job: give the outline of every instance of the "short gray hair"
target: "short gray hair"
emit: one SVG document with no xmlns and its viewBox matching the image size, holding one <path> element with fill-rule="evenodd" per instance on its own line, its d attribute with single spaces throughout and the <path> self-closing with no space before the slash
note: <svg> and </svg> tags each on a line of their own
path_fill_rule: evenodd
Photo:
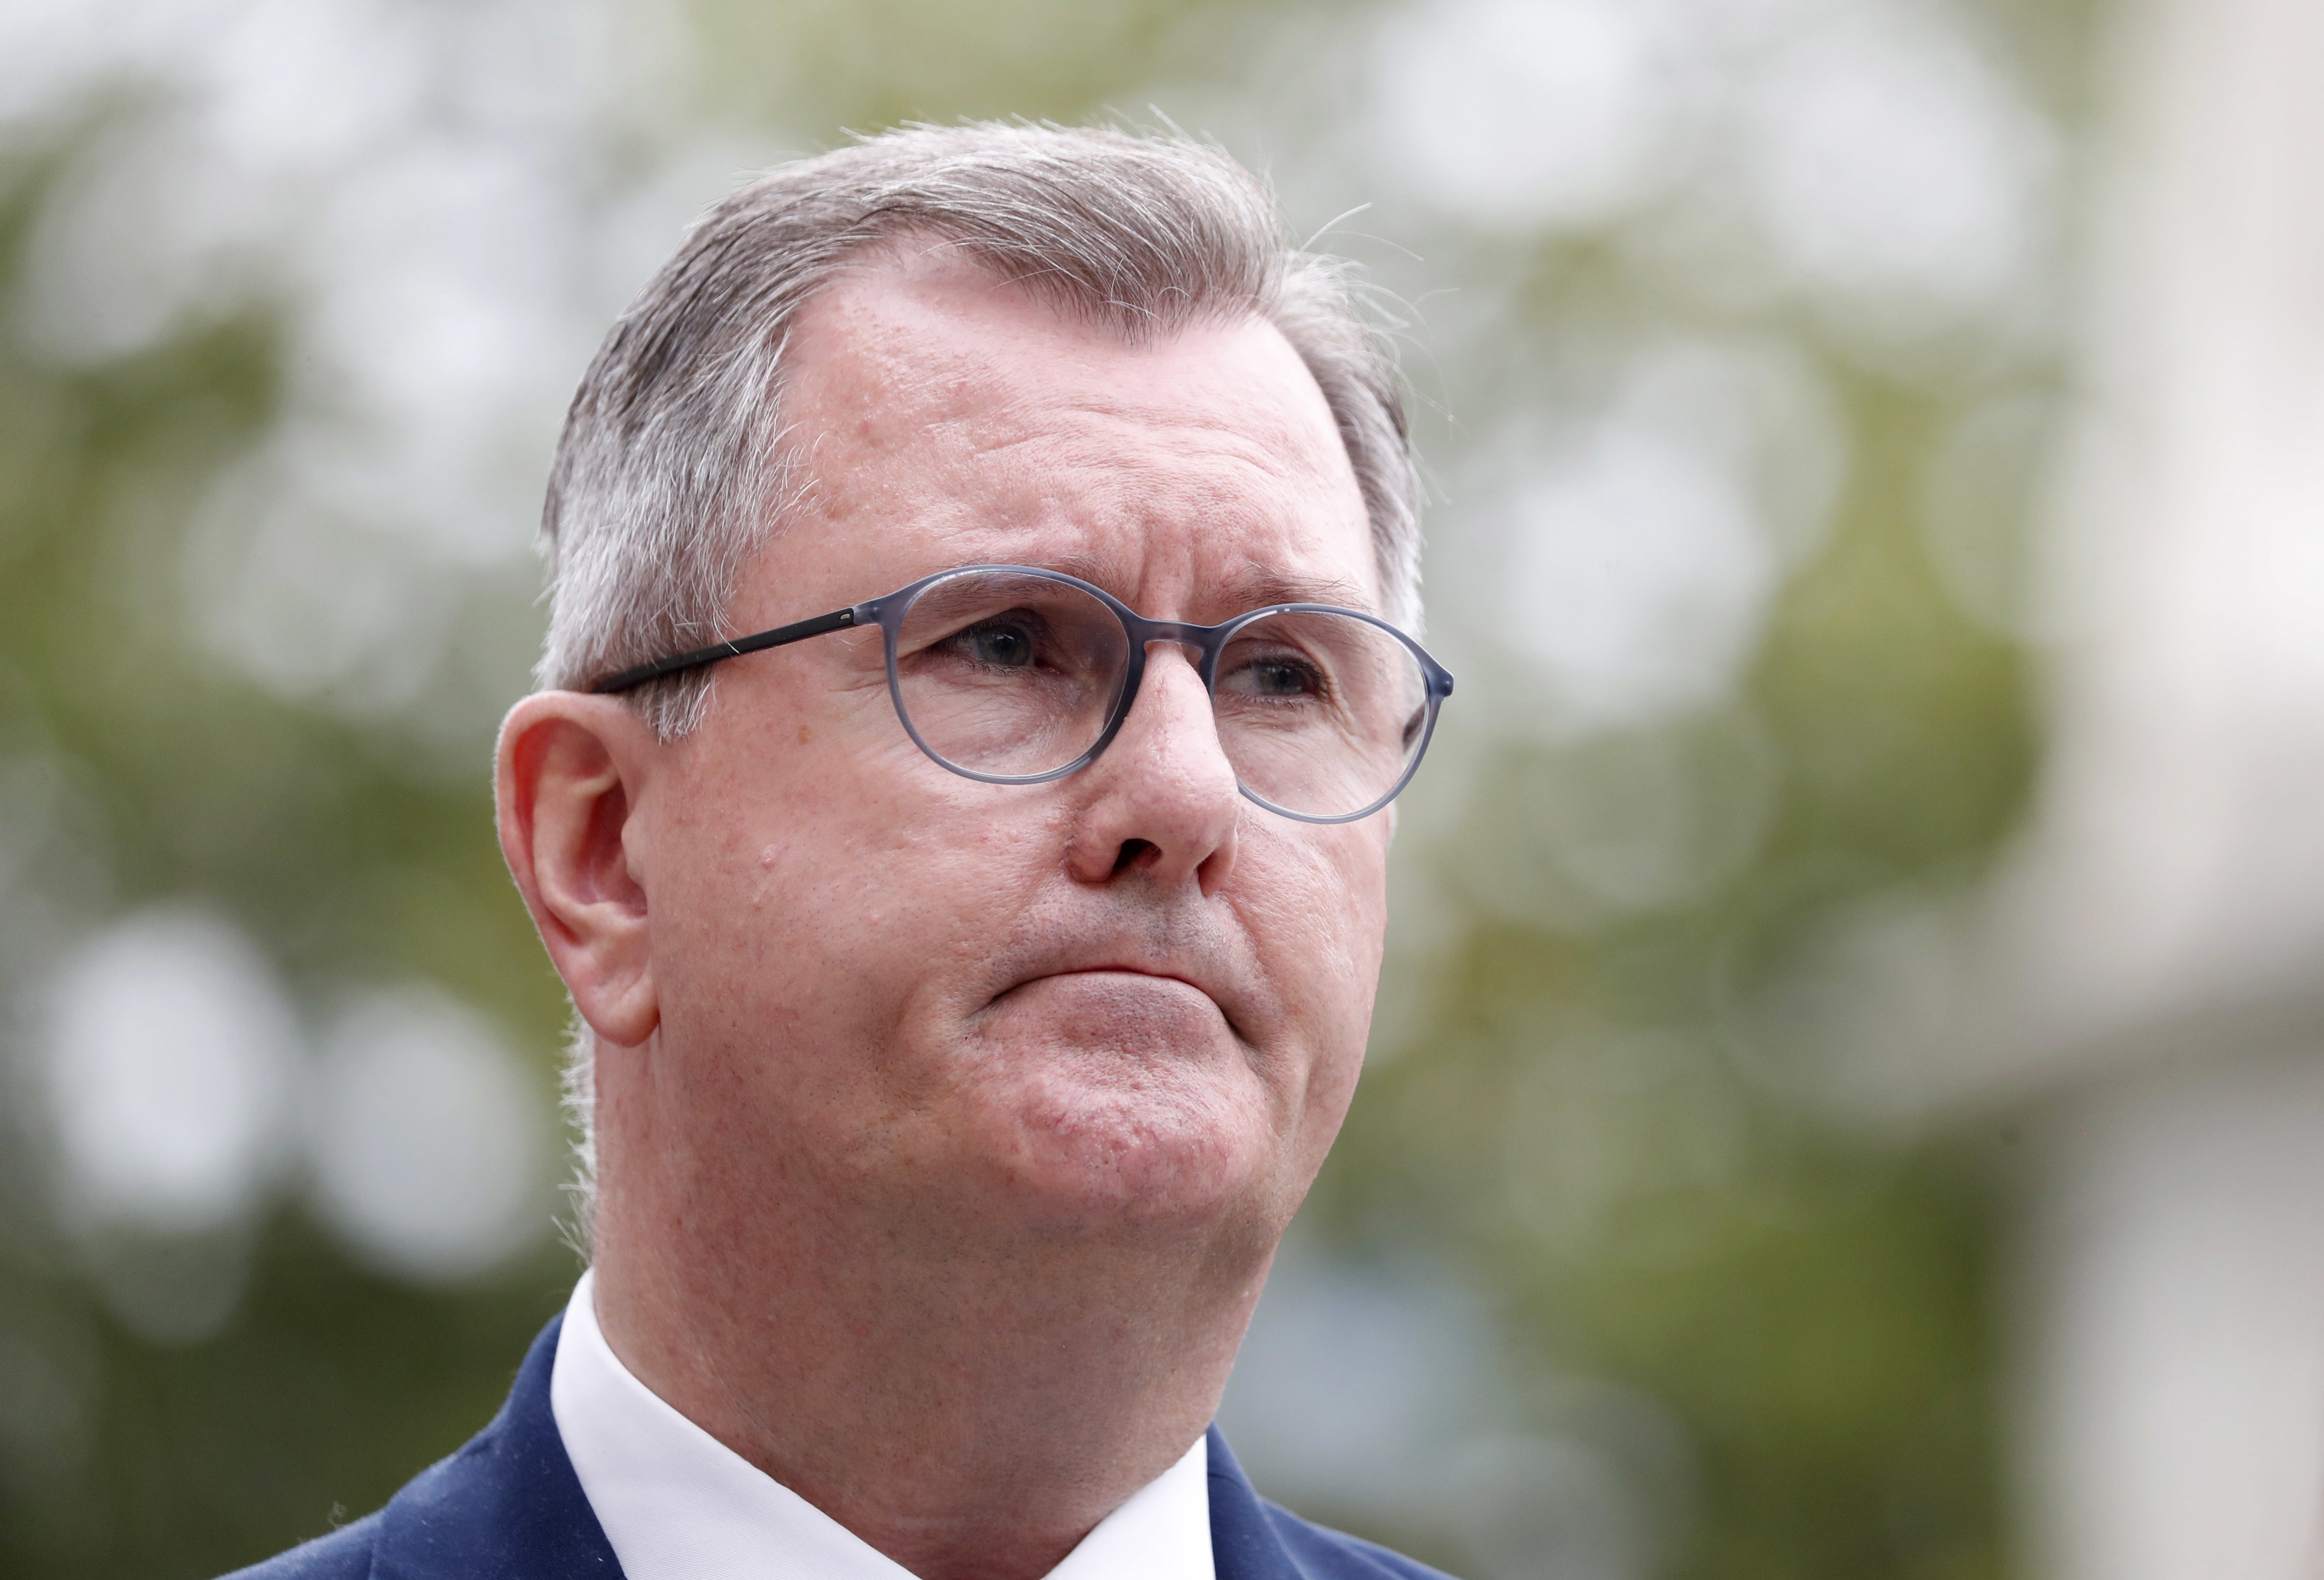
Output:
<svg viewBox="0 0 2324 1580">
<path fill-rule="evenodd" d="M 549 629 L 536 678 L 542 687 L 579 688 L 628 666 L 717 641 L 740 575 L 795 497 L 798 482 L 780 411 L 788 338 L 801 310 L 865 253 L 908 236 L 927 236 L 1061 311 L 1109 327 L 1137 344 L 1198 324 L 1258 318 L 1277 327 L 1301 357 L 1328 402 L 1363 494 L 1389 618 L 1417 630 L 1420 489 L 1392 342 L 1346 261 L 1289 245 L 1270 189 L 1219 148 L 1179 135 L 1142 135 L 1110 129 L 988 124 L 898 130 L 777 169 L 743 187 L 707 213 L 615 325 L 588 367 L 570 409 L 550 475 L 541 528 L 551 577 Z M 576 1018 L 565 1097 L 579 1134 L 576 1240 L 586 1247 L 595 1187 L 590 1035 Z M 685 734 L 701 719 L 711 672 L 698 670 L 626 694 L 664 739 Z"/>
</svg>

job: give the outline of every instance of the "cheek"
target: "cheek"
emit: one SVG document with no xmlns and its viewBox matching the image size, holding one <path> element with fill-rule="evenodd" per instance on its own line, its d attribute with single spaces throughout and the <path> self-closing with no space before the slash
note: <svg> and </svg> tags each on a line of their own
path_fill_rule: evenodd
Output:
<svg viewBox="0 0 2324 1580">
<path fill-rule="evenodd" d="M 701 814 L 678 818 L 669 869 L 679 886 L 669 920 L 675 994 L 691 996 L 739 1039 L 771 1026 L 799 1050 L 891 1044 L 953 996 L 1021 906 L 1034 848 L 1056 835 L 993 816 L 994 789 L 957 778 L 930 764 L 887 717 L 885 731 L 811 721 L 807 745 L 798 746 L 796 724 L 773 722 L 705 763 L 687 788 L 687 802 Z"/>
<path fill-rule="evenodd" d="M 1312 1112 L 1343 1110 L 1360 1066 L 1384 947 L 1386 834 L 1368 823 L 1340 829 L 1300 829 L 1297 836 L 1271 844 L 1251 873 L 1244 921 L 1282 1005 L 1287 1039 L 1305 1052 L 1307 1085 L 1304 1104 Z"/>
</svg>

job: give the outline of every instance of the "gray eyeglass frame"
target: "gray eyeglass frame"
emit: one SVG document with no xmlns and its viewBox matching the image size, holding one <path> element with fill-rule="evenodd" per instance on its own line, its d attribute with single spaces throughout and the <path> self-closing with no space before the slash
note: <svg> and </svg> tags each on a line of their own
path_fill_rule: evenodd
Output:
<svg viewBox="0 0 2324 1580">
<path fill-rule="evenodd" d="M 1198 677 L 1214 699 L 1217 661 L 1230 640 L 1241 629 L 1264 617 L 1284 614 L 1324 614 L 1352 618 L 1378 628 L 1398 641 L 1418 661 L 1425 680 L 1425 715 L 1418 745 L 1396 783 L 1372 803 L 1353 813 L 1326 816 L 1296 812 L 1265 799 L 1237 776 L 1238 789 L 1248 799 L 1278 815 L 1317 826 L 1356 822 L 1384 808 L 1408 784 L 1426 754 L 1441 706 L 1454 688 L 1454 677 L 1414 639 L 1386 621 L 1360 610 L 1322 604 L 1289 603 L 1256 608 L 1213 626 L 1151 619 L 1139 614 L 1099 587 L 1063 572 L 1014 564 L 974 564 L 940 571 L 880 597 L 828 614 L 626 668 L 589 686 L 594 694 L 617 694 L 664 678 L 844 629 L 877 624 L 883 632 L 888 687 L 897 717 L 916 745 L 936 764 L 970 780 L 1001 785 L 1033 785 L 1056 781 L 1086 767 L 1106 750 L 1125 723 L 1141 688 L 1148 643 L 1165 641 L 1196 651 Z M 992 774 L 966 768 L 942 756 L 920 735 L 901 695 L 897 647 L 904 617 L 921 593 L 938 583 L 970 574 L 1004 574 L 1055 582 L 1086 593 L 1104 605 L 1121 623 L 1130 648 L 1122 683 L 1098 738 L 1084 753 L 1059 768 L 1031 775 Z"/>
</svg>

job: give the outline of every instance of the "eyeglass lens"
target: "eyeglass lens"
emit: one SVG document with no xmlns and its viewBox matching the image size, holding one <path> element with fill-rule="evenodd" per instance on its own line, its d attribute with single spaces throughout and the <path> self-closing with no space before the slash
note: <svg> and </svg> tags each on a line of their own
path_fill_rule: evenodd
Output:
<svg viewBox="0 0 2324 1580">
<path fill-rule="evenodd" d="M 1120 698 L 1130 664 L 1128 633 L 1109 605 L 1070 584 L 1003 572 L 973 571 L 945 578 L 924 588 L 900 618 L 896 641 L 897 691 L 908 725 L 933 755 L 975 774 L 1032 779 L 1065 768 L 1097 744 Z M 1421 747 L 1428 698 L 1427 677 L 1415 653 L 1391 632 L 1348 614 L 1286 611 L 1264 616 L 1236 630 L 1219 656 L 1212 697 L 1220 745 L 1246 791 L 1279 808 L 1305 817 L 1338 818 L 1366 810 L 1396 789 Z"/>
</svg>

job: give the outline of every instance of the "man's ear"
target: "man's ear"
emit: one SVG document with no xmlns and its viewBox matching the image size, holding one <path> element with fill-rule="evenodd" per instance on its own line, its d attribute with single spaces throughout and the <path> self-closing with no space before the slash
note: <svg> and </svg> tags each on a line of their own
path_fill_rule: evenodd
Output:
<svg viewBox="0 0 2324 1580">
<path fill-rule="evenodd" d="M 548 951 L 583 1018 L 601 1038 L 623 1048 L 641 1044 L 659 1022 L 648 924 L 647 854 L 635 817 L 646 777 L 656 764 L 659 749 L 644 721 L 615 699 L 567 691 L 544 691 L 523 698 L 508 714 L 499 733 L 494 781 L 498 834 L 504 856 Z"/>
</svg>

